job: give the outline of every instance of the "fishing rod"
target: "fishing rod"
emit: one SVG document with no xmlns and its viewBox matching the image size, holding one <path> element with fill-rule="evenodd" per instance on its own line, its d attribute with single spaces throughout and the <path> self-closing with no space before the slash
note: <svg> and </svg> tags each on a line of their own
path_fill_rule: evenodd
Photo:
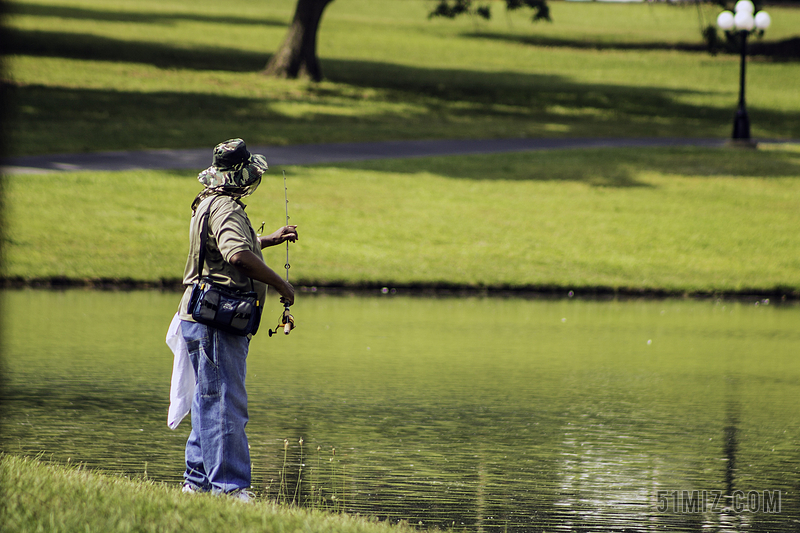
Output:
<svg viewBox="0 0 800 533">
<path fill-rule="evenodd" d="M 288 335 L 295 326 L 294 318 L 290 312 L 290 308 L 287 304 L 279 319 L 279 323 L 275 330 L 269 330 L 269 336 L 271 337 L 282 327 L 285 335 Z M 282 171 L 283 175 L 285 202 L 285 212 L 286 226 L 289 226 L 288 202 L 288 193 L 286 181 L 286 176 L 285 171 Z M 289 256 L 289 239 L 285 240 L 286 246 L 286 261 L 285 266 L 286 278 L 287 284 L 289 281 L 289 271 L 290 267 Z"/>
</svg>

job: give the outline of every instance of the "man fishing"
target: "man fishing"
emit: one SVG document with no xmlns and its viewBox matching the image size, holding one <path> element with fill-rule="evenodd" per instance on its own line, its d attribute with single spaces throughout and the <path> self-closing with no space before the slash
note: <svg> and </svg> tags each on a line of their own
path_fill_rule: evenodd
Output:
<svg viewBox="0 0 800 533">
<path fill-rule="evenodd" d="M 195 320 L 189 307 L 195 285 L 202 279 L 223 287 L 243 292 L 254 291 L 261 306 L 265 300 L 268 285 L 279 293 L 281 303 L 287 308 L 294 303 L 294 289 L 264 262 L 261 248 L 298 240 L 297 227 L 287 225 L 266 236 L 258 236 L 245 212 L 245 206 L 240 200 L 254 193 L 269 165 L 263 155 L 250 154 L 243 139 L 231 139 L 214 147 L 212 166 L 200 173 L 197 179 L 205 186 L 192 203 L 193 214 L 190 224 L 190 248 L 183 279 L 185 290 L 178 311 L 168 334 L 167 342 L 176 354 L 172 385 L 169 426 L 174 429 L 188 410 L 187 389 L 195 388 L 191 397 L 191 432 L 185 448 L 184 492 L 208 492 L 231 495 L 246 502 L 250 499 L 251 467 L 248 443 L 245 432 L 248 416 L 245 384 L 246 362 L 251 335 L 237 335 Z M 182 349 L 185 355 L 181 377 L 179 357 Z"/>
</svg>

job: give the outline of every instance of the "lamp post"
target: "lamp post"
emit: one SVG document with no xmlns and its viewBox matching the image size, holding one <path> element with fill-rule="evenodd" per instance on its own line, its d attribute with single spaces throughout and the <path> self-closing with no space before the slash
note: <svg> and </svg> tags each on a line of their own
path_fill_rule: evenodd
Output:
<svg viewBox="0 0 800 533">
<path fill-rule="evenodd" d="M 753 3 L 749 0 L 739 0 L 735 5 L 734 13 L 726 10 L 719 14 L 717 20 L 718 27 L 726 32 L 736 29 L 739 33 L 741 48 L 740 75 L 740 86 L 738 107 L 734 119 L 732 138 L 734 142 L 744 144 L 752 144 L 750 137 L 750 125 L 745 103 L 745 75 L 747 38 L 749 34 L 757 31 L 763 33 L 769 26 L 771 22 L 770 16 L 764 11 L 760 11 L 754 15 L 755 8 Z"/>
</svg>

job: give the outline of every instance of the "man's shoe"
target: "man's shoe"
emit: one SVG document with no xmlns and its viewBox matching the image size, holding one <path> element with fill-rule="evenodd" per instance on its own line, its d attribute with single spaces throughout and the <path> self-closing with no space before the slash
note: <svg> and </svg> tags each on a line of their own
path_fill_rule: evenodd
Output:
<svg viewBox="0 0 800 533">
<path fill-rule="evenodd" d="M 234 499 L 238 500 L 245 503 L 251 503 L 255 497 L 254 493 L 244 489 L 240 489 L 227 493 L 227 495 Z"/>
<path fill-rule="evenodd" d="M 200 489 L 200 488 L 193 484 L 187 482 L 183 484 L 182 489 L 182 493 L 200 493 L 204 492 L 204 491 Z"/>
</svg>

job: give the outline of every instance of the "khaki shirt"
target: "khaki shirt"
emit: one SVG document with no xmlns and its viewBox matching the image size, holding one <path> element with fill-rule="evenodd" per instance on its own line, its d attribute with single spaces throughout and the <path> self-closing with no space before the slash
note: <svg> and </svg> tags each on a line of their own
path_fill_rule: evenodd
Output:
<svg viewBox="0 0 800 533">
<path fill-rule="evenodd" d="M 251 291 L 251 279 L 230 264 L 231 257 L 241 251 L 250 250 L 263 261 L 259 240 L 242 205 L 229 196 L 213 196 L 203 200 L 197 208 L 190 223 L 190 246 L 182 284 L 186 287 L 179 308 L 179 316 L 181 320 L 193 321 L 187 310 L 194 282 L 199 281 L 198 265 L 203 215 L 210 208 L 210 214 L 208 220 L 208 235 L 202 276 L 211 278 L 214 282 L 244 291 Z M 267 291 L 267 285 L 257 280 L 252 280 L 253 286 L 263 309 Z"/>
</svg>

